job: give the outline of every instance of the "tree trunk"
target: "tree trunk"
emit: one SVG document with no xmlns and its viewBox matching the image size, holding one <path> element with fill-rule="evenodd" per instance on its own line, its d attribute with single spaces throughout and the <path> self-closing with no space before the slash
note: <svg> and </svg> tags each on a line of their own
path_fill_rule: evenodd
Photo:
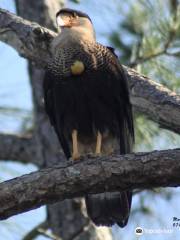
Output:
<svg viewBox="0 0 180 240">
<path fill-rule="evenodd" d="M 63 239 L 77 239 L 97 240 L 112 239 L 110 231 L 106 228 L 97 228 L 91 223 L 86 215 L 84 204 L 83 200 L 78 199 L 74 200 L 68 200 L 55 204 L 47 206 L 48 218 L 48 222 L 54 234 L 59 235 Z M 28 63 L 29 69 L 29 75 L 32 88 L 33 101 L 34 105 L 34 138 L 35 136 L 38 152 L 37 166 L 47 167 L 59 162 L 64 156 L 60 147 L 56 136 L 44 112 L 42 92 L 42 84 L 44 73 L 43 69 L 38 69 L 30 62 Z M 40 0 L 36 1 L 16 0 L 17 13 L 24 18 L 38 23 L 55 31 L 55 14 L 64 4 L 64 0 Z"/>
</svg>

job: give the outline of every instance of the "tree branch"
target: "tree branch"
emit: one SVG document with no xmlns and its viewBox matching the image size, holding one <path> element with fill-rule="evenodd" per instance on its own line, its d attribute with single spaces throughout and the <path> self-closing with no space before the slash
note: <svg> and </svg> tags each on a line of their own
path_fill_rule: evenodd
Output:
<svg viewBox="0 0 180 240">
<path fill-rule="evenodd" d="M 179 95 L 158 83 L 155 82 L 145 76 L 141 75 L 132 69 L 125 67 L 129 81 L 131 101 L 135 110 L 142 113 L 147 115 L 150 119 L 156 122 L 163 128 L 168 129 L 175 132 L 180 134 L 180 95 Z"/>
<path fill-rule="evenodd" d="M 42 235 L 49 239 L 56 240 L 62 240 L 62 238 L 59 238 L 61 237 L 54 235 L 56 234 L 50 233 L 48 231 L 48 227 L 49 229 L 48 222 L 46 221 L 41 223 L 33 229 L 26 235 L 24 236 L 22 240 L 32 240 L 39 236 L 40 235 Z"/>
<path fill-rule="evenodd" d="M 48 225 L 47 221 L 45 221 L 39 224 L 24 236 L 22 240 L 32 240 L 36 238 L 38 236 L 42 234 L 37 230 L 40 228 L 42 228 L 46 230 L 48 229 Z"/>
<path fill-rule="evenodd" d="M 106 191 L 114 191 L 132 189 L 141 189 L 157 187 L 178 186 L 180 185 L 180 149 L 174 149 L 172 150 L 156 151 L 148 153 L 136 153 L 125 155 L 118 155 L 110 157 L 104 157 L 82 161 L 78 161 L 73 164 L 69 162 L 63 162 L 59 165 L 13 179 L 0 184 L 0 207 L 0 219 L 2 220 L 14 215 L 20 213 L 42 206 L 42 205 L 52 203 L 66 199 L 75 197 L 84 196 L 85 194 L 98 193 Z"/>
<path fill-rule="evenodd" d="M 161 127 L 171 130 L 177 133 L 180 133 L 180 96 L 159 84 L 144 76 L 139 74 L 135 71 L 129 68 L 125 67 L 129 81 L 131 90 L 131 101 L 135 109 L 145 114 L 154 121 L 160 124 Z M 54 36 L 56 36 L 56 33 L 42 27 L 36 23 L 32 23 L 21 18 L 4 10 L 0 10 L 0 40 L 4 41 L 16 48 L 19 53 L 25 57 L 33 61 L 38 65 L 42 67 L 45 67 L 50 56 L 49 45 Z M 14 37 L 9 38 L 8 33 L 13 34 Z"/>
<path fill-rule="evenodd" d="M 23 163 L 32 163 L 33 159 L 32 156 L 35 156 L 35 147 L 33 146 L 36 146 L 34 139 L 31 137 L 25 136 L 21 136 L 9 134 L 0 134 L 0 159 L 5 160 L 17 160 Z"/>
<path fill-rule="evenodd" d="M 1 9 L 0 10 L 0 40 L 6 43 L 16 49 L 20 55 L 33 61 L 40 66 L 45 66 L 47 61 L 49 57 L 48 47 L 49 47 L 50 40 L 55 36 L 56 36 L 56 33 L 45 28 L 36 23 L 25 20 L 24 19 L 13 14 L 5 10 Z"/>
</svg>

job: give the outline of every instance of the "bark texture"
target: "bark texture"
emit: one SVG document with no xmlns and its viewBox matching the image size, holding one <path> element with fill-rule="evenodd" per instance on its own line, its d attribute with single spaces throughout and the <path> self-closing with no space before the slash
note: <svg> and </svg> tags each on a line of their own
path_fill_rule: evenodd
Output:
<svg viewBox="0 0 180 240">
<path fill-rule="evenodd" d="M 43 62 L 43 59 L 47 59 L 48 55 L 47 51 L 49 46 L 48 45 L 53 37 L 56 36 L 56 33 L 48 29 L 42 27 L 38 24 L 34 22 L 31 22 L 15 15 L 5 10 L 1 9 L 0 10 L 0 40 L 6 43 L 16 49 L 20 55 L 21 56 L 29 59 L 30 60 L 35 61 L 36 58 L 38 63 L 40 63 L 40 66 L 45 66 L 46 62 L 47 61 Z"/>
<path fill-rule="evenodd" d="M 24 163 L 35 163 L 32 157 L 34 155 L 36 159 L 37 157 L 36 152 L 34 146 L 35 142 L 33 138 L 30 136 L 22 136 L 7 134 L 0 134 L 0 160 L 13 160 L 18 161 Z"/>
<path fill-rule="evenodd" d="M 149 153 L 137 153 L 122 155 L 117 155 L 109 157 L 102 157 L 98 159 L 86 159 L 73 163 L 65 161 L 58 165 L 10 180 L 0 184 L 0 190 L 1 194 L 0 203 L 0 220 L 5 219 L 13 215 L 39 207 L 44 204 L 52 203 L 66 199 L 83 196 L 88 193 L 98 193 L 107 191 L 111 192 L 116 191 L 139 189 L 145 189 L 159 187 L 175 187 L 180 185 L 180 149 L 157 151 Z M 74 204 L 78 210 L 79 204 L 76 200 L 73 204 Z M 81 221 L 80 212 L 78 212 L 79 218 L 75 220 Z M 65 215 L 68 203 L 63 210 Z M 74 221 L 75 226 L 78 221 Z M 72 205 L 70 204 L 71 209 L 73 210 Z M 87 223 L 87 219 L 83 223 Z"/>
<path fill-rule="evenodd" d="M 160 127 L 170 130 L 176 133 L 180 134 L 180 95 L 179 95 L 160 84 L 159 84 L 145 76 L 141 75 L 135 71 L 131 69 L 126 67 L 131 93 L 131 101 L 136 111 L 140 112 L 146 115 L 146 116 L 160 125 Z"/>
</svg>

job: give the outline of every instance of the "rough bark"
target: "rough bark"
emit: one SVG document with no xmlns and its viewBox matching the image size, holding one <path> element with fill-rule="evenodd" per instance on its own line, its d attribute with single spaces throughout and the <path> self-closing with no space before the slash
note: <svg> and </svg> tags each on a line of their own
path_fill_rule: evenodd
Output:
<svg viewBox="0 0 180 240">
<path fill-rule="evenodd" d="M 42 83 L 44 75 L 44 71 L 41 69 L 37 69 L 37 61 L 33 64 L 29 63 L 29 72 L 33 95 L 35 122 L 35 130 L 36 148 L 39 154 L 39 158 L 36 160 L 38 165 L 48 167 L 58 163 L 65 158 L 61 150 L 59 143 L 46 115 L 45 115 L 42 97 Z M 100 240 L 105 239 L 103 236 L 99 235 L 101 231 L 91 224 L 89 224 L 89 219 L 84 214 L 82 207 L 83 203 L 79 200 L 77 205 L 77 200 L 68 200 L 48 206 L 47 208 L 48 212 L 48 222 L 53 232 L 65 240 L 74 238 L 75 235 L 77 239 L 85 239 L 90 240 L 95 239 Z M 16 0 L 17 11 L 20 16 L 31 21 L 35 21 L 42 25 L 51 29 L 55 30 L 55 14 L 63 5 L 64 1 L 60 0 L 40 0 L 36 1 Z M 44 47 L 48 48 L 52 37 L 56 33 L 49 32 L 49 31 L 35 26 L 35 29 L 31 35 L 30 39 L 31 54 L 35 50 L 36 54 L 38 53 L 39 57 L 46 60 L 49 56 L 48 50 L 44 56 Z M 36 49 L 31 48 L 38 43 L 42 51 L 43 55 Z M 106 229 L 106 239 L 112 239 L 110 232 Z M 88 222 L 88 227 L 86 227 Z M 35 33 L 35 37 L 33 37 Z M 31 62 L 32 58 L 30 58 Z"/>
<path fill-rule="evenodd" d="M 136 110 L 147 115 L 151 119 L 156 122 L 162 127 L 175 132 L 176 133 L 180 133 L 180 96 L 172 91 L 144 76 L 139 74 L 135 71 L 131 69 L 124 66 L 129 81 L 130 89 L 130 93 L 131 101 Z M 14 15 L 0 10 L 0 40 L 6 42 L 17 49 L 19 53 L 37 64 L 38 66 L 45 67 L 50 56 L 49 46 L 53 38 L 57 34 L 53 32 L 38 25 L 33 23 L 33 24 L 22 19 L 18 18 Z M 10 39 L 6 37 L 7 33 L 13 35 L 15 32 L 15 36 L 16 42 L 13 37 Z M 28 35 L 28 41 L 26 40 Z M 19 43 L 19 38 L 21 40 Z"/>
<path fill-rule="evenodd" d="M 41 66 L 45 66 L 46 62 L 44 64 L 43 59 L 47 59 L 48 53 L 47 55 L 48 45 L 51 38 L 56 35 L 56 33 L 40 26 L 39 24 L 25 20 L 24 19 L 13 14 L 5 10 L 1 9 L 0 12 L 0 40 L 6 43 L 16 49 L 20 55 L 33 61 L 36 59 L 38 60 L 35 62 L 39 62 Z"/>
<path fill-rule="evenodd" d="M 124 155 L 116 155 L 109 157 L 102 157 L 98 159 L 86 159 L 73 163 L 65 161 L 58 165 L 36 172 L 13 179 L 0 184 L 0 190 L 1 194 L 0 201 L 0 220 L 5 219 L 13 215 L 36 208 L 44 204 L 52 203 L 66 199 L 70 199 L 76 197 L 80 197 L 92 193 L 98 193 L 108 191 L 110 192 L 120 190 L 144 189 L 158 187 L 173 187 L 180 186 L 180 149 L 173 149 L 171 150 L 156 151 L 149 153 L 136 153 Z M 78 206 L 79 202 L 76 202 L 76 206 Z"/>
<path fill-rule="evenodd" d="M 39 156 L 36 155 L 35 147 L 34 149 L 35 142 L 34 139 L 30 136 L 22 136 L 7 134 L 0 134 L 0 159 L 3 160 L 15 160 L 19 161 L 23 163 L 35 163 L 32 157 L 34 154 L 35 158 Z"/>
<path fill-rule="evenodd" d="M 180 134 L 180 95 L 179 95 L 172 91 L 162 85 L 155 82 L 145 76 L 141 75 L 135 71 L 126 67 L 131 93 L 131 101 L 136 111 L 143 113 L 149 117 L 152 120 L 159 124 L 163 128 L 167 129 Z"/>
</svg>

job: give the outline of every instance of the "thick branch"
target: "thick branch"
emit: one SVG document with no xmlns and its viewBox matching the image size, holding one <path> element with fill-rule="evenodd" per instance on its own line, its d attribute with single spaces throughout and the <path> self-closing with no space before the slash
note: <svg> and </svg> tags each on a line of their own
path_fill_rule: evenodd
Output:
<svg viewBox="0 0 180 240">
<path fill-rule="evenodd" d="M 171 130 L 176 133 L 180 133 L 180 95 L 178 95 L 174 92 L 144 76 L 139 74 L 135 71 L 129 68 L 124 67 L 127 71 L 131 92 L 130 93 L 131 97 L 131 101 L 136 110 L 145 114 L 151 119 L 159 124 L 163 128 Z"/>
<path fill-rule="evenodd" d="M 35 147 L 33 146 L 36 146 L 34 139 L 31 137 L 20 136 L 16 135 L 6 134 L 0 134 L 0 159 L 5 160 L 17 160 L 23 163 L 32 163 L 32 156 L 35 156 Z"/>
<path fill-rule="evenodd" d="M 131 100 L 133 105 L 135 109 L 145 114 L 154 121 L 160 124 L 161 127 L 171 130 L 177 133 L 180 133 L 180 96 L 171 91 L 159 84 L 144 76 L 139 74 L 135 71 L 131 70 L 130 68 L 126 68 L 131 90 Z M 18 52 L 25 57 L 33 61 L 38 65 L 42 67 L 46 66 L 48 58 L 50 57 L 49 48 L 50 42 L 55 35 L 56 37 L 56 33 L 44 28 L 39 26 L 38 24 L 32 23 L 3 10 L 0 10 L 0 40 L 6 42 L 10 45 L 17 49 Z"/>
<path fill-rule="evenodd" d="M 0 10 L 0 40 L 6 43 L 16 49 L 20 55 L 33 61 L 34 61 L 40 65 L 38 66 L 45 66 L 47 60 L 49 56 L 48 48 L 50 40 L 57 34 L 54 32 L 40 26 L 39 24 L 25 20 L 24 19 L 13 14 L 5 10 L 1 9 Z"/>
<path fill-rule="evenodd" d="M 157 187 L 178 186 L 180 185 L 180 149 L 176 149 L 172 150 L 156 151 L 149 153 L 140 153 L 109 157 L 104 157 L 92 160 L 80 161 L 74 164 L 65 162 L 52 168 L 48 168 L 34 173 L 10 180 L 0 184 L 0 207 L 0 219 L 2 220 L 14 215 L 20 213 L 39 207 L 44 204 L 52 203 L 57 201 L 61 201 L 68 198 L 83 196 L 88 193 L 98 193 L 108 191 L 131 189 L 141 189 Z"/>
</svg>

